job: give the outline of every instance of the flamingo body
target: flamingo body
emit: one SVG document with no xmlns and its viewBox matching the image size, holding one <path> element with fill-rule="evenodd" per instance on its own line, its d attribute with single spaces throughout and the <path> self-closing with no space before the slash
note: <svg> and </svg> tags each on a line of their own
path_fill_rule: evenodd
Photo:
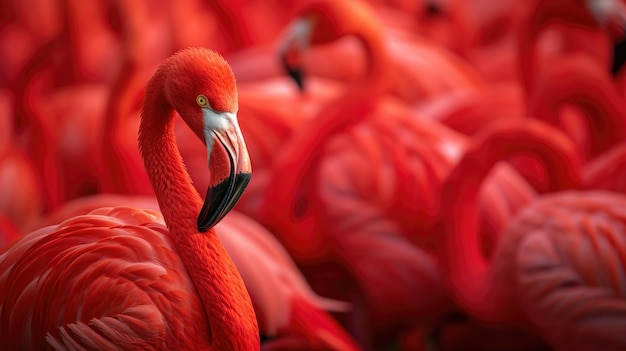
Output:
<svg viewBox="0 0 626 351">
<path fill-rule="evenodd" d="M 58 225 L 46 227 L 30 233 L 17 242 L 5 248 L 0 257 L 0 286 L 12 285 L 11 289 L 3 288 L 0 297 L 2 309 L 0 320 L 2 326 L 1 339 L 11 341 L 13 349 L 43 349 L 48 345 L 59 347 L 80 346 L 90 349 L 116 346 L 125 349 L 157 347 L 164 348 L 168 346 L 183 349 L 199 347 L 190 340 L 202 341 L 200 345 L 208 349 L 210 341 L 206 333 L 209 327 L 193 284 L 184 265 L 180 259 L 160 215 L 152 211 L 120 207 L 97 209 L 88 214 L 71 218 Z M 169 332 L 180 333 L 178 341 L 173 343 Z M 44 272 L 34 283 L 31 277 L 37 276 Z M 125 338 L 115 338 L 116 333 Z"/>
</svg>

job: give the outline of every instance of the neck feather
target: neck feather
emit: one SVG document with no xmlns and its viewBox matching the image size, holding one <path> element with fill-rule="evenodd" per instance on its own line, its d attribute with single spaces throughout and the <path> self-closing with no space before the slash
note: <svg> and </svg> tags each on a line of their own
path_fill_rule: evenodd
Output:
<svg viewBox="0 0 626 351">
<path fill-rule="evenodd" d="M 209 332 L 213 349 L 226 350 L 258 350 L 260 345 L 255 315 L 249 295 L 241 278 L 234 264 L 222 245 L 213 229 L 203 233 L 198 232 L 196 220 L 202 205 L 202 199 L 193 186 L 189 175 L 185 169 L 175 141 L 174 124 L 174 110 L 162 92 L 163 76 L 157 72 L 147 87 L 139 134 L 139 145 L 148 175 L 154 188 L 161 211 L 169 229 L 171 238 L 190 276 L 202 303 L 211 329 Z"/>
</svg>

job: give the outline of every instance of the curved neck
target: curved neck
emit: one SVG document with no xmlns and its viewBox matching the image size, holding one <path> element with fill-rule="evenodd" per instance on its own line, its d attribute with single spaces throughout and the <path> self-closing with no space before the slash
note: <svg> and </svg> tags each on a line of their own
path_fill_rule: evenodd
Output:
<svg viewBox="0 0 626 351">
<path fill-rule="evenodd" d="M 202 207 L 202 199 L 193 186 L 189 175 L 185 169 L 176 144 L 174 129 L 174 110 L 163 94 L 164 72 L 158 71 L 147 85 L 139 132 L 139 147 L 158 202 L 175 247 L 190 276 L 202 303 L 210 326 L 209 336 L 214 349 L 219 350 L 254 350 L 259 348 L 258 329 L 250 298 L 242 280 L 234 264 L 226 252 L 213 229 L 203 233 L 198 232 L 196 219 Z"/>
<path fill-rule="evenodd" d="M 109 39 L 112 35 L 105 21 L 106 8 L 107 4 L 91 0 L 63 0 L 61 4 L 65 15 L 65 31 L 67 36 L 69 53 L 69 62 L 67 69 L 72 82 L 99 81 L 107 78 L 105 72 L 100 72 L 107 67 L 100 66 L 94 69 L 94 60 L 100 60 L 100 56 L 113 50 L 118 50 Z M 107 50 L 99 50 L 103 45 L 107 45 Z M 99 46 L 92 43 L 98 41 Z M 108 42 L 101 42 L 106 38 Z"/>
<path fill-rule="evenodd" d="M 527 93 L 533 82 L 534 72 L 535 52 L 537 40 L 542 30 L 550 24 L 558 21 L 575 24 L 578 27 L 585 27 L 596 28 L 597 24 L 588 10 L 584 0 L 553 0 L 549 1 L 537 0 L 533 0 L 535 2 L 530 11 L 519 26 L 518 37 L 518 51 L 519 65 L 522 83 Z"/>
<path fill-rule="evenodd" d="M 318 114 L 292 137 L 274 162 L 272 175 L 267 189 L 281 189 L 267 194 L 261 210 L 267 213 L 274 212 L 268 217 L 277 216 L 283 218 L 292 210 L 273 204 L 293 204 L 297 200 L 295 195 L 299 193 L 307 194 L 314 211 L 318 210 L 315 200 L 317 191 L 317 175 L 324 151 L 324 144 L 333 137 L 360 122 L 375 108 L 379 98 L 388 88 L 390 73 L 387 69 L 387 52 L 384 46 L 381 29 L 376 22 L 366 22 L 353 34 L 362 44 L 368 61 L 364 75 L 347 86 L 343 94 L 322 108 Z M 290 234 L 285 237 L 283 242 L 303 240 L 300 244 L 291 247 L 305 247 L 314 251 L 318 249 L 323 236 L 318 234 L 320 227 L 307 234 L 301 232 L 298 236 Z"/>
<path fill-rule="evenodd" d="M 137 121 L 139 107 L 138 103 L 143 97 L 143 88 L 152 70 L 147 69 L 148 61 L 147 48 L 144 28 L 147 21 L 147 10 L 142 2 L 120 2 L 115 4 L 123 20 L 122 33 L 123 39 L 123 59 L 118 73 L 111 86 L 108 98 L 103 131 L 103 158 L 107 164 L 106 170 L 108 174 L 105 183 L 108 192 L 127 194 L 137 194 L 153 196 L 154 192 L 148 180 L 136 148 L 136 143 L 129 143 L 129 132 Z"/>
<path fill-rule="evenodd" d="M 557 127 L 561 125 L 559 118 L 559 108 L 565 104 L 569 104 L 577 107 L 584 113 L 589 130 L 591 145 L 591 150 L 584 150 L 584 154 L 593 157 L 605 151 L 626 138 L 626 116 L 623 111 L 624 104 L 615 85 L 607 71 L 585 56 L 577 55 L 560 60 L 548 69 L 542 71 L 535 83 L 529 97 L 528 110 L 529 115 L 540 119 Z"/>
<path fill-rule="evenodd" d="M 506 308 L 511 308 L 498 292 L 497 282 L 504 277 L 493 277 L 500 271 L 494 271 L 488 264 L 479 248 L 478 208 L 480 187 L 494 165 L 510 156 L 518 154 L 527 154 L 538 159 L 546 169 L 550 184 L 553 189 L 565 189 L 578 188 L 581 182 L 580 175 L 580 163 L 574 146 L 564 134 L 536 120 L 508 121 L 495 127 L 486 135 L 478 136 L 452 171 L 443 185 L 441 194 L 440 223 L 442 230 L 442 246 L 441 259 L 442 267 L 461 307 L 483 320 L 496 322 L 502 319 Z"/>
<path fill-rule="evenodd" d="M 56 39 L 38 49 L 21 70 L 20 76 L 29 78 L 19 81 L 15 90 L 15 120 L 14 127 L 18 135 L 26 135 L 25 141 L 29 154 L 41 175 L 41 181 L 46 205 L 45 212 L 52 211 L 64 203 L 65 199 L 65 186 L 62 180 L 64 172 L 57 165 L 57 152 L 58 148 L 57 134 L 53 128 L 54 118 L 49 114 L 48 97 L 53 91 L 53 85 L 60 81 L 55 75 L 59 74 L 56 60 L 60 41 Z"/>
<path fill-rule="evenodd" d="M 238 50 L 243 49 L 253 44 L 252 34 L 250 29 L 249 22 L 246 11 L 243 11 L 243 4 L 238 0 L 213 0 L 207 2 L 216 15 L 219 20 L 221 25 L 225 30 L 230 40 L 229 41 L 232 46 L 232 50 Z"/>
</svg>

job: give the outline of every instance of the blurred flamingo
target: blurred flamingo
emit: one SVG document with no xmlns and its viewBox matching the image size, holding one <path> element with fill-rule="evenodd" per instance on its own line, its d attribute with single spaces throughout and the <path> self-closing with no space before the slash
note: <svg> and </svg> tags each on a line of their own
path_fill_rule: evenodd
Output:
<svg viewBox="0 0 626 351">
<path fill-rule="evenodd" d="M 19 132 L 20 138 L 42 174 L 46 174 L 44 192 L 48 209 L 53 209 L 68 199 L 97 192 L 100 186 L 99 179 L 102 175 L 100 146 L 103 114 L 108 86 L 101 83 L 80 83 L 69 80 L 67 67 L 68 57 L 67 43 L 62 36 L 38 49 L 37 53 L 26 63 L 21 73 L 22 79 L 16 90 L 16 111 L 17 127 L 24 130 Z"/>
<path fill-rule="evenodd" d="M 34 54 L 39 46 L 43 45 L 59 34 L 62 28 L 62 21 L 60 7 L 56 1 L 30 0 L 32 1 L 5 1 L 0 4 L 0 48 L 0 60 L 2 64 L 0 68 L 0 85 L 4 88 L 14 88 L 20 78 L 19 74 L 28 58 Z"/>
<path fill-rule="evenodd" d="M 63 54 L 54 48 L 60 43 L 56 40 L 40 47 L 37 51 L 24 66 L 20 76 L 24 77 L 14 89 L 15 102 L 14 109 L 13 137 L 19 145 L 33 161 L 40 175 L 46 175 L 41 177 L 41 197 L 44 204 L 44 210 L 49 211 L 55 209 L 65 201 L 65 188 L 57 162 L 58 137 L 54 130 L 52 121 L 46 117 L 47 104 L 35 103 L 48 94 L 49 89 L 48 82 L 55 79 L 59 72 L 52 70 L 46 70 L 45 66 L 49 64 L 56 65 L 64 60 Z"/>
<path fill-rule="evenodd" d="M 0 255 L 0 319 L 2 339 L 17 348 L 103 347 L 189 349 L 259 349 L 259 334 L 253 308 L 243 282 L 212 228 L 233 207 L 250 176 L 249 158 L 235 118 L 237 101 L 234 77 L 228 65 L 219 55 L 207 49 L 187 49 L 164 61 L 147 86 L 139 135 L 140 148 L 167 227 L 160 223 L 158 213 L 124 207 L 99 209 L 88 215 L 71 218 L 56 226 L 46 227 L 31 233 L 3 249 Z M 206 141 L 212 182 L 205 204 L 190 183 L 176 149 L 173 130 L 173 110 L 178 112 L 198 137 Z M 35 284 L 29 283 L 44 274 Z"/>
<path fill-rule="evenodd" d="M 0 88 L 0 215 L 6 218 L 2 221 L 7 224 L 4 228 L 5 240 L 0 239 L 0 245 L 14 237 L 14 231 L 10 229 L 8 223 L 22 230 L 33 223 L 42 213 L 44 209 L 44 202 L 41 195 L 42 191 L 42 180 L 32 160 L 22 149 L 12 134 L 13 130 L 13 104 L 11 100 L 9 91 Z"/>
<path fill-rule="evenodd" d="M 108 82 L 113 76 L 113 72 L 117 69 L 121 48 L 119 34 L 111 21 L 114 16 L 112 2 L 103 2 L 95 0 L 60 0 L 59 5 L 64 16 L 64 38 L 68 43 L 68 58 L 66 72 L 72 82 Z"/>
<path fill-rule="evenodd" d="M 534 201 L 511 222 L 501 239 L 489 264 L 476 248 L 477 232 L 476 195 L 483 180 L 495 163 L 514 153 L 529 153 L 541 159 L 553 184 L 566 190 L 579 188 L 581 181 L 580 159 L 574 146 L 564 134 L 535 120 L 522 121 L 510 121 L 492 127 L 477 138 L 451 173 L 444 187 L 442 204 L 440 210 L 444 249 L 441 259 L 452 294 L 459 305 L 470 315 L 483 323 L 516 325 L 539 333 L 557 350 L 622 350 L 626 345 L 626 339 L 619 331 L 626 327 L 626 308 L 624 290 L 622 284 L 625 259 L 626 238 L 622 229 L 626 221 L 621 209 L 626 205 L 626 198 L 618 194 L 599 191 L 564 191 L 544 196 Z"/>
<path fill-rule="evenodd" d="M 561 0 L 557 1 L 538 1 L 534 2 L 528 15 L 523 19 L 518 32 L 518 47 L 520 78 L 526 91 L 531 88 L 537 67 L 541 68 L 544 63 L 554 60 L 558 63 L 564 54 L 575 52 L 583 53 L 597 61 L 600 66 L 609 69 L 612 52 L 612 42 L 618 38 L 623 37 L 626 26 L 626 7 L 618 0 L 578 0 L 574 1 Z M 563 38 L 563 44 L 551 57 L 538 60 L 535 53 L 539 37 L 545 28 L 552 23 L 561 23 Z M 580 38 L 588 36 L 587 40 Z"/>
<path fill-rule="evenodd" d="M 159 56 L 159 48 L 162 44 L 155 46 L 151 38 L 153 30 L 160 30 L 150 23 L 150 10 L 147 3 L 140 1 L 131 2 L 123 1 L 118 1 L 113 4 L 121 18 L 122 50 L 121 65 L 111 85 L 106 105 L 103 124 L 101 156 L 105 164 L 105 175 L 102 179 L 102 191 L 109 193 L 148 196 L 154 196 L 154 191 L 150 183 L 139 152 L 136 138 L 139 127 L 141 102 L 144 96 L 144 86 L 156 68 L 153 64 L 154 56 Z M 205 181 L 204 185 L 209 186 Z"/>
</svg>

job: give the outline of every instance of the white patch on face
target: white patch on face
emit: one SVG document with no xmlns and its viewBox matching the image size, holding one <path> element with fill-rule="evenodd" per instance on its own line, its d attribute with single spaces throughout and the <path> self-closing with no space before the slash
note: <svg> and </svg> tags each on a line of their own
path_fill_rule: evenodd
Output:
<svg viewBox="0 0 626 351">
<path fill-rule="evenodd" d="M 313 28 L 311 20 L 306 18 L 299 18 L 294 21 L 289 25 L 283 38 L 278 45 L 278 49 L 281 54 L 285 52 L 290 45 L 296 45 L 300 49 L 304 49 L 309 46 L 310 37 Z"/>
<path fill-rule="evenodd" d="M 215 142 L 215 136 L 213 133 L 216 131 L 239 130 L 238 125 L 237 114 L 232 112 L 216 112 L 208 108 L 202 108 L 202 110 L 204 121 L 204 131 L 205 141 L 207 148 L 207 156 L 209 159 Z"/>
<path fill-rule="evenodd" d="M 586 0 L 587 6 L 595 19 L 601 25 L 606 25 L 608 20 L 610 16 L 618 17 L 623 24 L 626 19 L 626 15 L 624 12 L 626 8 L 623 4 L 616 0 Z"/>
</svg>

